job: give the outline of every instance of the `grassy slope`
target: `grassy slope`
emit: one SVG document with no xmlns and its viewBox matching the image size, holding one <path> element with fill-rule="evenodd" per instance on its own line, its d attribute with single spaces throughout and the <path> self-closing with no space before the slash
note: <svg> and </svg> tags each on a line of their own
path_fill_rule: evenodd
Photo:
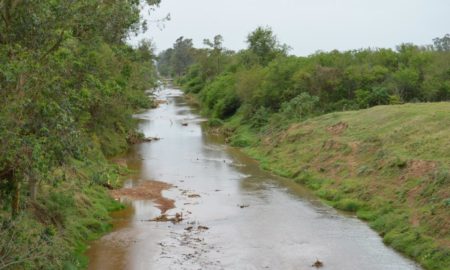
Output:
<svg viewBox="0 0 450 270">
<path fill-rule="evenodd" d="M 247 126 L 238 126 L 238 116 L 226 124 L 235 130 L 231 142 L 239 146 L 254 140 L 254 145 L 245 150 L 261 162 L 262 167 L 306 185 L 315 190 L 317 194 L 327 202 L 337 208 L 354 212 L 368 223 L 383 236 L 385 242 L 421 263 L 426 269 L 450 269 L 450 103 L 430 103 L 426 104 L 410 104 L 394 106 L 380 106 L 365 110 L 328 114 L 292 125 L 284 131 L 270 132 L 257 139 Z"/>
<path fill-rule="evenodd" d="M 106 177 L 112 185 L 117 185 L 121 179 L 119 174 L 127 173 L 124 169 L 114 165 L 109 165 L 103 156 L 99 151 L 94 151 L 89 162 L 74 161 L 69 165 L 61 167 L 50 173 L 50 179 L 56 179 L 52 184 L 41 184 L 36 201 L 27 201 L 26 207 L 14 221 L 13 226 L 1 227 L 0 234 L 0 246 L 15 256 L 11 258 L 5 256 L 6 261 L 15 260 L 23 262 L 5 269 L 83 269 L 87 267 L 88 259 L 84 254 L 88 246 L 86 242 L 96 239 L 111 229 L 111 221 L 110 212 L 123 208 L 123 205 L 116 201 L 108 194 L 107 190 L 94 180 Z M 10 212 L 0 209 L 0 221 L 8 219 Z M 15 244 L 6 246 L 8 242 Z"/>
</svg>

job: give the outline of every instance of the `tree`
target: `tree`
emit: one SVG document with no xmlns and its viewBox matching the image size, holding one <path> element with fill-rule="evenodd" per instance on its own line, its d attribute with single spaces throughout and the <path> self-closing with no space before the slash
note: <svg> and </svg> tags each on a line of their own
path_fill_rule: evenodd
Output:
<svg viewBox="0 0 450 270">
<path fill-rule="evenodd" d="M 267 65 L 271 61 L 278 55 L 284 55 L 288 52 L 288 47 L 284 45 L 280 45 L 275 35 L 270 27 L 262 28 L 264 27 L 259 27 L 247 36 L 248 50 L 257 56 L 259 64 L 263 65 Z"/>
<path fill-rule="evenodd" d="M 356 90 L 355 92 L 356 96 L 356 100 L 360 108 L 363 109 L 374 106 L 380 105 L 384 105 L 389 104 L 391 98 L 386 88 L 382 87 L 375 87 L 370 90 L 371 91 L 360 89 Z"/>
<path fill-rule="evenodd" d="M 210 47 L 211 51 L 211 58 L 212 56 L 215 60 L 216 64 L 216 70 L 215 74 L 217 75 L 220 74 L 221 70 L 221 60 L 223 49 L 224 51 L 223 44 L 223 37 L 220 35 L 216 35 L 213 40 L 212 42 L 208 39 L 204 39 L 203 43 L 209 47 Z"/>
<path fill-rule="evenodd" d="M 157 65 L 159 73 L 163 76 L 168 77 L 172 76 L 173 74 L 172 60 L 173 54 L 173 50 L 174 49 L 170 48 L 164 51 L 163 51 L 158 55 L 157 60 Z"/>
<path fill-rule="evenodd" d="M 184 39 L 184 37 L 179 37 L 176 41 L 173 47 L 173 50 L 172 59 L 171 59 L 175 74 L 179 76 L 184 75 L 187 70 L 187 69 L 193 62 L 193 58 L 192 54 L 193 48 L 193 44 L 192 39 Z"/>
<path fill-rule="evenodd" d="M 441 38 L 437 38 L 433 39 L 434 47 L 437 51 L 443 51 L 447 52 L 450 51 L 450 34 L 446 34 L 445 36 Z"/>
<path fill-rule="evenodd" d="M 139 28 L 140 22 L 139 9 L 141 1 L 97 1 L 93 0 L 65 1 L 61 0 L 51 1 L 0 0 L 0 82 L 2 106 L 0 112 L 0 183 L 1 191 L 11 198 L 11 212 L 14 217 L 20 210 L 20 196 L 24 185 L 28 186 L 31 200 L 36 197 L 38 182 L 48 178 L 48 173 L 54 168 L 63 164 L 73 157 L 80 158 L 87 130 L 93 131 L 95 123 L 111 128 L 118 124 L 102 121 L 111 118 L 111 112 L 117 111 L 118 103 L 127 108 L 132 107 L 131 93 L 142 86 L 129 84 L 127 80 L 138 72 L 132 67 L 138 65 L 140 59 L 148 62 L 151 57 L 148 46 L 141 46 L 138 53 L 128 53 L 124 42 L 126 36 Z M 157 4 L 160 2 L 147 0 L 147 4 Z M 118 94 L 117 89 L 128 90 Z M 126 123 L 124 118 L 121 124 Z"/>
</svg>

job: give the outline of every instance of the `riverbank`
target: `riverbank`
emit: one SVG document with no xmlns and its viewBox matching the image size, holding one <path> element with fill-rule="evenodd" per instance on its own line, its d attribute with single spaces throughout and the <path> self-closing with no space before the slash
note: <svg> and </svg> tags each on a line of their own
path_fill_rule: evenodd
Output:
<svg viewBox="0 0 450 270">
<path fill-rule="evenodd" d="M 389 269 L 408 270 L 421 270 L 419 266 L 384 245 L 380 237 L 363 222 L 321 203 L 316 196 L 302 186 L 260 169 L 259 164 L 236 148 L 225 145 L 223 136 L 207 133 L 204 119 L 190 106 L 180 90 L 168 88 L 156 93 L 156 99 L 165 101 L 157 108 L 135 116 L 140 119 L 139 130 L 147 137 L 157 137 L 161 140 L 134 145 L 123 159 L 131 170 L 137 172 L 124 183 L 126 193 L 132 195 L 127 208 L 113 214 L 114 229 L 107 235 L 92 243 L 87 255 L 90 259 L 89 269 L 210 269 L 296 269 L 309 270 L 319 259 L 325 268 L 381 270 Z M 157 194 L 175 202 L 175 208 L 164 211 L 158 204 L 144 196 L 147 192 L 139 189 L 143 186 L 161 186 L 159 182 L 154 183 L 151 179 L 157 179 L 171 185 L 170 189 Z"/>
<path fill-rule="evenodd" d="M 365 110 L 330 114 L 317 117 L 279 129 L 266 129 L 258 132 L 242 123 L 240 114 L 235 115 L 225 123 L 222 130 L 229 135 L 229 141 L 231 145 L 242 147 L 246 153 L 259 160 L 262 168 L 291 179 L 310 188 L 327 203 L 339 209 L 354 212 L 359 218 L 364 220 L 383 237 L 384 242 L 419 262 L 427 269 L 448 269 L 450 265 L 450 192 L 450 143 L 450 103 L 428 103 L 391 106 L 380 106 Z"/>
<path fill-rule="evenodd" d="M 122 209 L 126 206 L 111 196 L 111 190 L 121 187 L 125 178 L 132 173 L 126 166 L 113 158 L 107 158 L 104 152 L 115 153 L 123 152 L 133 144 L 142 141 L 142 135 L 133 130 L 126 130 L 118 131 L 104 130 L 102 135 L 93 135 L 90 144 L 90 148 L 81 159 L 71 159 L 65 164 L 55 168 L 46 174 L 46 182 L 40 182 L 34 199 L 28 198 L 29 194 L 24 192 L 20 195 L 26 198 L 20 205 L 21 211 L 15 218 L 11 219 L 6 204 L 0 211 L 0 269 L 34 269 L 38 268 L 49 269 L 85 269 L 88 265 L 88 259 L 85 253 L 91 242 L 110 232 L 112 225 L 111 213 Z M 130 129 L 136 127 L 137 122 L 130 117 L 129 121 Z M 105 139 L 100 142 L 99 137 Z"/>
<path fill-rule="evenodd" d="M 104 179 L 100 172 L 108 175 L 108 182 L 114 186 L 121 169 L 110 164 L 99 156 L 99 160 L 88 162 L 72 161 L 70 165 L 59 168 L 52 172 L 52 177 L 62 180 L 55 182 L 51 185 L 40 185 L 40 191 L 35 201 L 27 201 L 26 208 L 15 219 L 8 222 L 4 222 L 0 231 L 0 246 L 2 254 L 0 269 L 35 269 L 37 265 L 43 269 L 83 269 L 87 267 L 88 261 L 84 253 L 88 247 L 88 242 L 97 239 L 108 232 L 112 228 L 110 213 L 123 208 L 122 204 L 116 201 L 108 194 L 108 190 L 102 184 L 94 182 Z M 8 219 L 8 212 L 0 211 L 0 218 Z"/>
</svg>

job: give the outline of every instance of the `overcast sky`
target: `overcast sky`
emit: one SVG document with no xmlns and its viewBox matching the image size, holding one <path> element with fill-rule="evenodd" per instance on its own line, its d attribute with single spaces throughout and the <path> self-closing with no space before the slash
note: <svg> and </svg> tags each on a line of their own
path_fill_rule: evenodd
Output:
<svg viewBox="0 0 450 270">
<path fill-rule="evenodd" d="M 202 46 L 203 38 L 211 38 L 218 33 L 224 37 L 224 46 L 235 51 L 246 47 L 245 40 L 247 35 L 258 26 L 271 26 L 281 43 L 289 45 L 292 49 L 291 53 L 298 55 L 307 55 L 319 50 L 327 51 L 335 49 L 344 50 L 373 47 L 393 47 L 404 42 L 410 42 L 421 45 L 430 44 L 435 37 L 441 37 L 450 32 L 450 0 L 270 0 L 162 0 L 161 6 L 147 18 L 154 20 L 170 13 L 171 20 L 164 23 L 164 28 L 154 22 L 150 23 L 149 31 L 138 38 L 152 38 L 158 51 L 169 48 L 179 36 L 193 39 L 196 46 Z"/>
</svg>

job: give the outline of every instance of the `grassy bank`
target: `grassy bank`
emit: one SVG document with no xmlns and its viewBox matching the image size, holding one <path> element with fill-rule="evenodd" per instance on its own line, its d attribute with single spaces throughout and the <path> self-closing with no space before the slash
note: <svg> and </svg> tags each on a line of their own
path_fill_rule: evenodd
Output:
<svg viewBox="0 0 450 270">
<path fill-rule="evenodd" d="M 101 182 L 118 183 L 120 170 L 119 168 L 109 164 L 99 156 L 100 160 L 95 162 L 89 161 L 85 162 L 75 161 L 66 166 L 61 167 L 51 172 L 54 182 L 49 185 L 42 185 L 39 193 L 34 201 L 29 200 L 25 209 L 14 220 L 9 219 L 9 211 L 0 210 L 0 219 L 2 226 L 0 232 L 1 262 L 0 269 L 83 269 L 87 267 L 88 261 L 84 254 L 87 248 L 87 241 L 94 240 L 111 229 L 109 212 L 123 208 L 123 206 L 110 197 L 106 188 L 101 185 Z"/>
<path fill-rule="evenodd" d="M 419 262 L 427 269 L 450 269 L 450 107 L 450 103 L 411 104 L 388 106 L 379 106 L 366 110 L 332 113 L 282 127 L 275 128 L 269 125 L 259 131 L 243 123 L 242 116 L 238 113 L 224 123 L 223 130 L 230 135 L 230 145 L 243 147 L 246 152 L 260 161 L 263 168 L 289 178 L 312 189 L 327 203 L 339 209 L 355 212 L 358 217 L 364 220 L 383 237 L 384 242 Z M 211 125 L 218 125 L 217 121 L 213 120 Z"/>
<path fill-rule="evenodd" d="M 196 96 L 203 113 L 212 119 L 209 123 L 216 133 L 221 126 L 232 145 L 242 148 L 260 161 L 263 168 L 292 179 L 311 188 L 325 201 L 337 208 L 354 212 L 380 233 L 386 243 L 421 263 L 428 269 L 450 269 L 449 213 L 450 165 L 449 143 L 450 133 L 450 51 L 441 47 L 441 42 L 448 39 L 448 35 L 433 40 L 433 45 L 424 46 L 402 43 L 394 49 L 361 49 L 342 51 L 317 52 L 308 56 L 289 55 L 287 47 L 279 42 L 271 27 L 259 27 L 247 35 L 247 48 L 234 53 L 223 47 L 221 35 L 215 36 L 213 41 L 205 40 L 206 48 L 193 48 L 192 40 L 179 38 L 173 47 L 161 53 L 158 67 L 161 75 L 178 77 L 176 81 L 187 93 Z"/>
</svg>

